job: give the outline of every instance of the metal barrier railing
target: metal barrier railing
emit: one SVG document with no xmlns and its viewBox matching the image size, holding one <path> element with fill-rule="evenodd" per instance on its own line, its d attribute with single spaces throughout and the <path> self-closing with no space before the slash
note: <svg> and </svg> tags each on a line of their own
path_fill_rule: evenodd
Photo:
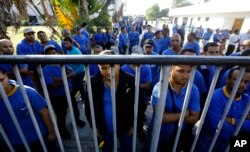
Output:
<svg viewBox="0 0 250 152">
<path fill-rule="evenodd" d="M 176 150 L 182 127 L 184 120 L 184 116 L 186 111 L 189 98 L 194 78 L 194 74 L 197 65 L 216 65 L 216 70 L 211 84 L 203 111 L 200 120 L 200 124 L 195 133 L 195 138 L 190 151 L 194 151 L 199 135 L 203 125 L 204 121 L 220 72 L 222 66 L 227 65 L 233 65 L 246 66 L 250 65 L 250 58 L 246 57 L 209 57 L 201 56 L 197 57 L 189 56 L 130 56 L 126 55 L 122 56 L 117 55 L 105 56 L 86 55 L 86 56 L 62 55 L 54 56 L 43 55 L 13 56 L 5 55 L 0 57 L 0 64 L 12 64 L 17 81 L 20 86 L 26 104 L 33 123 L 44 151 L 47 151 L 39 128 L 34 116 L 34 114 L 27 95 L 19 72 L 16 64 L 26 63 L 27 64 L 37 64 L 37 70 L 40 77 L 39 77 L 45 98 L 47 102 L 50 115 L 54 124 L 57 138 L 59 143 L 60 150 L 65 152 L 51 104 L 43 73 L 42 74 L 41 64 L 60 64 L 60 67 L 69 108 L 70 117 L 72 122 L 74 133 L 78 151 L 82 151 L 72 106 L 65 68 L 64 64 L 74 63 L 75 64 L 85 64 L 86 73 L 86 78 L 92 123 L 93 135 L 95 146 L 95 151 L 99 152 L 96 128 L 95 115 L 94 111 L 91 85 L 89 69 L 89 64 L 123 64 L 127 63 L 132 64 L 137 64 L 135 78 L 134 128 L 133 141 L 133 152 L 136 152 L 136 141 L 137 123 L 138 109 L 139 91 L 140 69 L 140 64 L 154 64 L 161 65 L 160 81 L 159 101 L 156 107 L 153 129 L 150 152 L 156 152 L 157 150 L 158 143 L 163 115 L 168 87 L 170 69 L 170 65 L 192 65 L 192 73 L 189 80 L 180 118 L 178 125 L 177 136 L 176 134 L 173 150 L 173 152 Z M 242 66 L 234 86 L 227 105 L 224 111 L 223 116 L 218 125 L 216 133 L 213 138 L 212 144 L 210 145 L 209 152 L 211 152 L 219 134 L 235 95 L 246 68 Z M 113 128 L 114 132 L 113 136 L 114 140 L 114 151 L 117 152 L 117 133 L 116 122 L 115 79 L 114 68 L 112 65 L 110 74 L 111 78 L 111 92 L 112 102 Z M 0 93 L 15 125 L 19 135 L 27 151 L 30 151 L 30 149 L 19 124 L 9 103 L 8 98 L 0 82 Z M 250 108 L 250 104 L 249 103 L 245 110 L 234 134 L 237 135 Z M 0 131 L 10 150 L 11 151 L 15 151 L 14 150 L 0 123 Z"/>
</svg>

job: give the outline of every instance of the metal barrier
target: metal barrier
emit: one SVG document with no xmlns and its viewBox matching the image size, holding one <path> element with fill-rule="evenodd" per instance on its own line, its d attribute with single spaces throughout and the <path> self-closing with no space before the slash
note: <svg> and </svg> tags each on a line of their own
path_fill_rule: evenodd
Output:
<svg viewBox="0 0 250 152">
<path fill-rule="evenodd" d="M 182 56 L 133 56 L 125 55 L 121 56 L 117 55 L 104 56 L 92 55 L 77 56 L 73 55 L 69 56 L 65 55 L 50 55 L 52 56 L 44 55 L 33 55 L 21 56 L 23 55 L 15 56 L 5 55 L 0 57 L 0 64 L 12 64 L 17 81 L 20 86 L 26 104 L 33 123 L 44 151 L 47 151 L 39 128 L 34 116 L 34 114 L 24 87 L 17 65 L 22 63 L 29 64 L 37 64 L 37 69 L 45 98 L 47 102 L 50 115 L 54 124 L 57 138 L 61 152 L 65 151 L 63 145 L 51 104 L 41 67 L 41 64 L 60 64 L 61 72 L 66 93 L 70 116 L 73 127 L 77 147 L 79 152 L 82 151 L 72 106 L 65 68 L 64 64 L 85 64 L 86 72 L 86 78 L 92 121 L 93 135 L 95 146 L 95 151 L 99 152 L 96 128 L 95 115 L 93 105 L 93 93 L 91 87 L 89 68 L 89 64 L 123 64 L 127 63 L 132 64 L 137 64 L 135 79 L 135 93 L 134 118 L 133 151 L 134 152 L 136 151 L 136 140 L 138 108 L 140 71 L 140 64 L 154 64 L 161 65 L 160 81 L 159 101 L 156 107 L 155 118 L 150 152 L 156 152 L 157 150 L 158 143 L 163 115 L 167 90 L 168 92 L 168 82 L 170 70 L 170 65 L 192 65 L 192 73 L 189 80 L 181 115 L 179 120 L 177 133 L 174 144 L 173 152 L 175 151 L 177 146 L 180 135 L 189 98 L 194 78 L 194 73 L 198 65 L 216 65 L 216 71 L 214 75 L 200 120 L 200 125 L 195 133 L 195 138 L 191 150 L 193 152 L 195 148 L 211 99 L 221 70 L 221 66 L 228 65 L 236 65 L 243 66 L 240 71 L 229 99 L 229 101 L 224 111 L 223 116 L 217 127 L 217 131 L 209 148 L 209 152 L 211 152 L 219 134 L 235 95 L 246 68 L 244 66 L 250 66 L 250 57 L 228 57 Z M 115 93 L 115 75 L 113 66 L 111 66 L 111 85 L 113 125 L 114 132 L 113 136 L 114 140 L 114 151 L 117 152 L 117 141 Z M 8 110 L 25 147 L 28 152 L 30 149 L 17 120 L 1 84 L 0 82 L 0 93 Z M 234 134 L 237 135 L 250 108 L 250 103 L 246 108 L 239 124 Z M 14 150 L 0 123 L 0 131 L 10 150 L 11 151 L 15 151 Z"/>
</svg>

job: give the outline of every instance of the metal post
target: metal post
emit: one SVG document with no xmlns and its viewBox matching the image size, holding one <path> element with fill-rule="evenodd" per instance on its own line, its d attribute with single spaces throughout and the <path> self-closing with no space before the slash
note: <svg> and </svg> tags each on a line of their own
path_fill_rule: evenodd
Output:
<svg viewBox="0 0 250 152">
<path fill-rule="evenodd" d="M 75 117 L 73 111 L 72 103 L 71 99 L 71 95 L 69 90 L 67 77 L 65 69 L 65 65 L 61 65 L 60 67 L 63 81 L 64 86 L 67 99 L 69 111 L 71 120 L 73 127 L 74 135 L 75 137 L 78 150 L 80 152 L 82 151 L 81 148 L 79 137 L 76 124 Z"/>
<path fill-rule="evenodd" d="M 6 143 L 8 147 L 11 152 L 14 152 L 14 150 L 13 146 L 12 146 L 10 141 L 9 140 L 6 133 L 5 132 L 1 124 L 0 125 L 0 132 L 2 135 L 2 136 Z"/>
<path fill-rule="evenodd" d="M 98 143 L 97 137 L 97 133 L 96 130 L 97 132 L 96 125 L 95 116 L 93 102 L 92 90 L 90 78 L 89 65 L 87 65 L 86 68 L 86 75 L 87 87 L 88 93 L 89 103 L 91 115 L 91 118 L 93 130 L 93 134 L 95 147 L 95 151 L 98 152 L 99 152 Z"/>
<path fill-rule="evenodd" d="M 160 86 L 159 97 L 158 102 L 156 106 L 154 121 L 151 143 L 150 150 L 150 152 L 156 152 L 157 150 L 159 138 L 160 130 L 161 128 L 163 115 L 165 107 L 166 96 L 168 89 L 169 78 L 170 68 L 168 65 L 167 69 L 165 65 L 163 66 L 161 66 L 160 81 L 159 80 Z"/>
<path fill-rule="evenodd" d="M 112 65 L 110 70 L 111 70 L 110 76 L 111 80 L 111 90 L 112 106 L 112 113 L 113 121 L 112 119 L 113 123 L 113 130 L 114 146 L 114 152 L 117 152 L 117 135 L 116 120 L 116 94 L 115 79 L 114 65 Z"/>
<path fill-rule="evenodd" d="M 193 152 L 195 148 L 197 141 L 203 125 L 208 109 L 209 106 L 211 101 L 212 96 L 214 92 L 215 87 L 220 73 L 221 67 L 216 67 L 216 70 L 211 84 L 207 98 L 205 104 L 201 117 L 199 121 L 200 121 L 200 123 L 196 131 L 194 140 L 191 148 L 191 152 Z"/>
<path fill-rule="evenodd" d="M 53 109 L 51 103 L 48 92 L 46 85 L 44 76 L 42 70 L 40 63 L 37 67 L 37 71 L 38 71 L 39 78 L 43 91 L 47 104 L 50 116 L 52 121 L 54 125 L 55 132 L 58 139 L 58 141 L 61 152 L 64 152 L 64 149 L 61 137 L 59 132 L 57 123 L 55 118 Z"/>
<path fill-rule="evenodd" d="M 240 71 L 238 75 L 235 83 L 233 87 L 233 90 L 231 92 L 230 97 L 224 111 L 221 119 L 218 124 L 216 131 L 211 144 L 209 148 L 208 152 L 211 152 L 218 137 L 223 125 L 228 112 L 229 112 L 230 108 L 235 96 L 239 86 L 242 78 L 246 69 L 245 67 L 241 67 Z"/>
<path fill-rule="evenodd" d="M 136 66 L 135 82 L 135 97 L 134 104 L 135 102 L 134 107 L 134 121 L 133 136 L 133 152 L 136 152 L 136 141 L 137 129 L 137 125 L 138 111 L 139 95 L 139 87 L 140 83 L 139 85 L 140 79 L 140 68 L 141 68 L 140 66 Z"/>
<path fill-rule="evenodd" d="M 47 152 L 47 150 L 44 140 L 37 122 L 31 105 L 26 91 L 23 84 L 20 73 L 19 73 L 17 65 L 14 65 L 13 68 L 13 70 L 15 74 L 15 76 L 19 84 L 19 85 L 23 98 L 28 109 L 28 111 L 34 126 L 39 139 L 41 143 L 42 147 L 45 152 Z"/>
<path fill-rule="evenodd" d="M 192 67 L 191 78 L 190 76 L 189 80 L 186 93 L 185 95 L 184 102 L 182 108 L 182 110 L 179 122 L 178 123 L 178 127 L 175 139 L 174 145 L 172 151 L 173 152 L 175 152 L 178 144 L 178 142 L 182 128 L 183 124 L 186 111 L 189 101 L 190 94 L 192 90 L 193 82 L 195 74 L 196 66 L 194 66 Z"/>
</svg>

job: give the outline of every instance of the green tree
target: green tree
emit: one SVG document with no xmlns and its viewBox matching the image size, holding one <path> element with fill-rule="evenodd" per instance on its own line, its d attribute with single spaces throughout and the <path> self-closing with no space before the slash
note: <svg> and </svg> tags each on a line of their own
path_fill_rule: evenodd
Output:
<svg viewBox="0 0 250 152">
<path fill-rule="evenodd" d="M 166 9 L 163 9 L 160 11 L 159 15 L 160 19 L 162 17 L 167 17 L 169 12 L 169 8 L 164 8 Z"/>
<path fill-rule="evenodd" d="M 147 20 L 151 20 L 154 19 L 159 18 L 160 10 L 160 8 L 158 4 L 154 4 L 154 5 L 147 9 L 146 14 L 146 18 Z"/>
<path fill-rule="evenodd" d="M 194 4 L 187 0 L 172 0 L 172 8 L 176 8 L 183 7 L 191 5 L 192 5 Z"/>
</svg>

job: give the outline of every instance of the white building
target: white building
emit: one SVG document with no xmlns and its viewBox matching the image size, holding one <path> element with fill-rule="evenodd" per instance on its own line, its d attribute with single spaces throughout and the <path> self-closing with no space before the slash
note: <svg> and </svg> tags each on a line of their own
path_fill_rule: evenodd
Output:
<svg viewBox="0 0 250 152">
<path fill-rule="evenodd" d="M 240 33 L 245 33 L 249 28 L 250 30 L 250 0 L 201 0 L 199 4 L 197 4 L 185 7 L 173 9 L 170 10 L 169 15 L 169 16 L 173 17 L 173 21 L 179 25 L 183 24 L 184 23 L 189 27 L 199 27 L 202 25 L 203 28 L 207 28 L 209 27 L 213 29 L 219 28 L 222 29 L 230 29 L 228 30 L 240 29 Z"/>
</svg>

